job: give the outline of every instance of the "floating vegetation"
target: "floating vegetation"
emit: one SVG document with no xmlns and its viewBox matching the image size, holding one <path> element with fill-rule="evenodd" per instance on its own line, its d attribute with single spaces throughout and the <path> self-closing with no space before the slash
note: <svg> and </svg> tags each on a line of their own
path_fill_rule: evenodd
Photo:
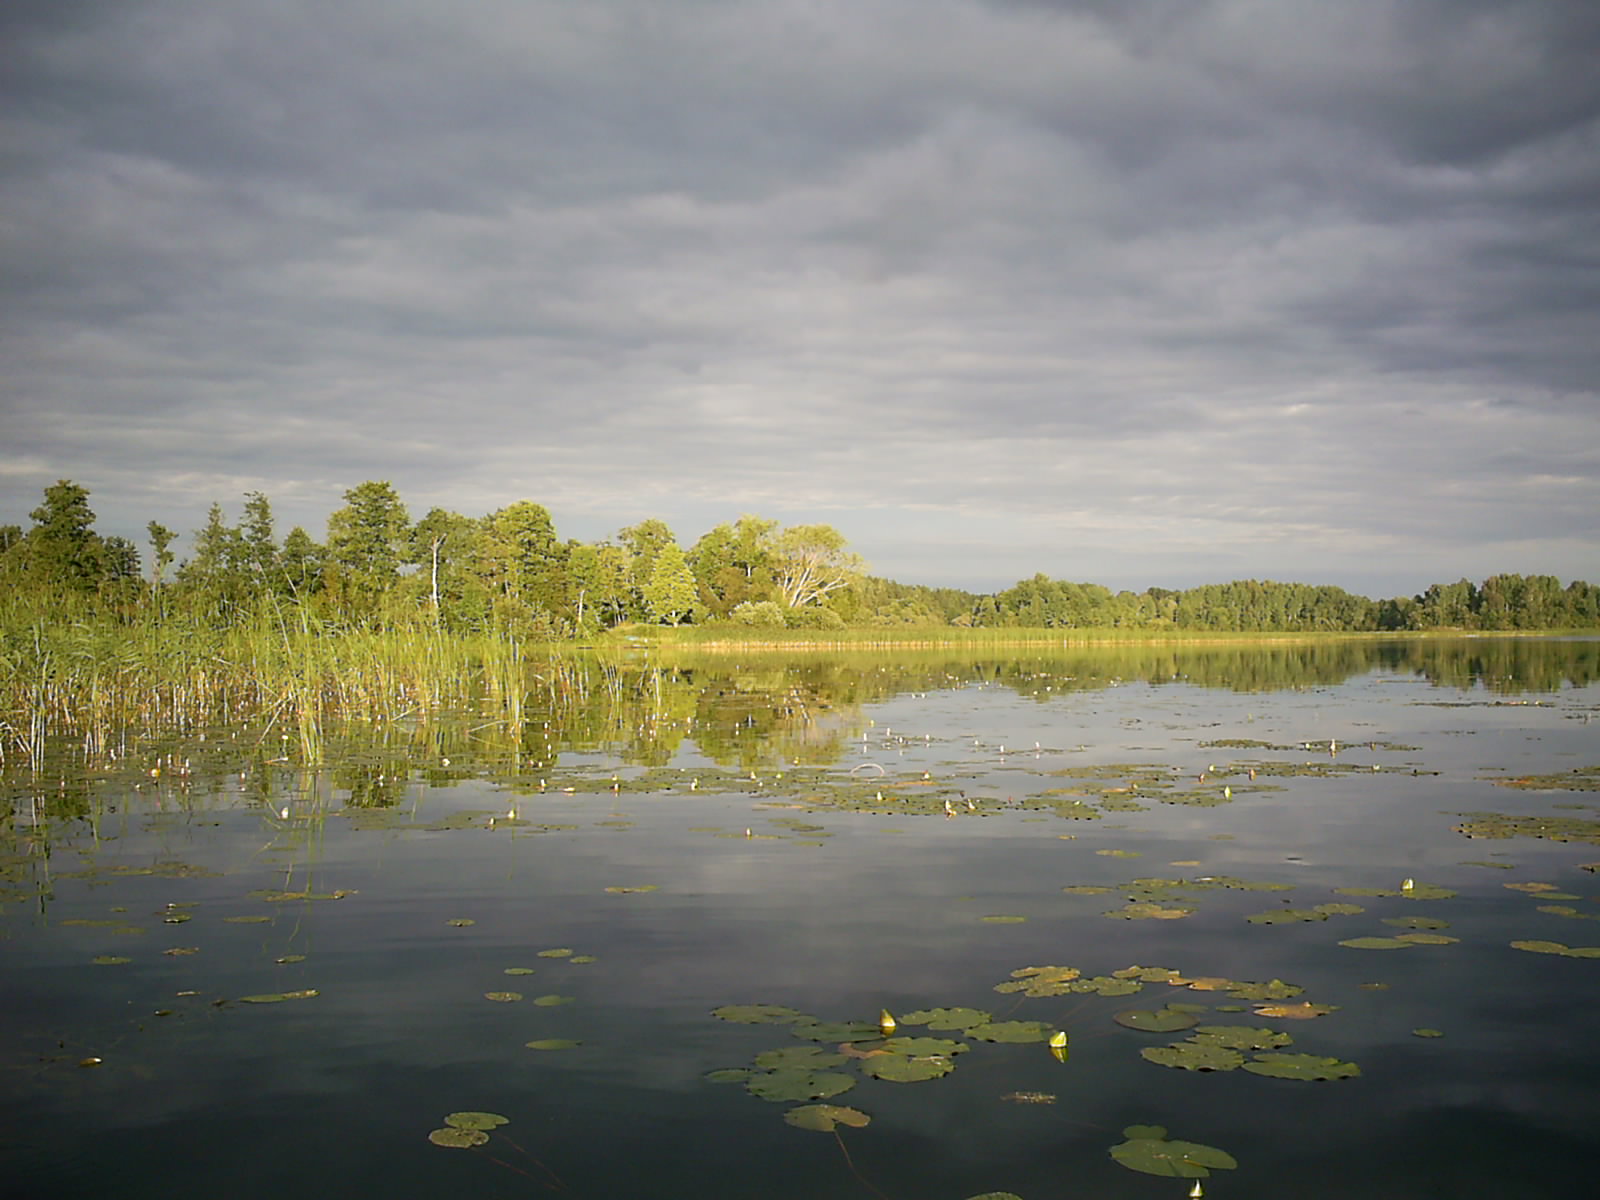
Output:
<svg viewBox="0 0 1600 1200">
<path fill-rule="evenodd" d="M 1240 1025 L 1206 1025 L 1196 1027 L 1189 1040 L 1198 1044 L 1208 1044 L 1239 1051 L 1275 1050 L 1291 1044 L 1293 1040 L 1289 1034 L 1265 1028 L 1253 1028 Z"/>
<path fill-rule="evenodd" d="M 1022 1104 L 1054 1104 L 1058 1098 L 1057 1094 L 1035 1091 L 1020 1091 L 1006 1094 L 1000 1097 L 1001 1101 Z"/>
<path fill-rule="evenodd" d="M 574 952 L 571 948 L 562 947 L 542 950 L 537 952 L 537 956 L 543 958 L 567 958 L 572 956 Z"/>
<path fill-rule="evenodd" d="M 469 1148 L 489 1142 L 488 1133 L 476 1129 L 446 1127 L 432 1130 L 428 1136 L 430 1143 L 449 1148 Z"/>
<path fill-rule="evenodd" d="M 957 1007 L 953 1008 L 937 1008 L 929 1010 L 916 1010 L 902 1015 L 899 1019 L 900 1023 L 908 1025 L 925 1025 L 932 1030 L 966 1030 L 992 1021 L 991 1013 L 972 1008 Z"/>
<path fill-rule="evenodd" d="M 1573 842 L 1600 845 L 1600 820 L 1562 816 L 1520 816 L 1488 812 L 1462 813 L 1467 819 L 1454 827 L 1455 831 L 1469 838 L 1485 838 L 1504 839 L 1516 837 L 1538 838 L 1563 843 Z"/>
<path fill-rule="evenodd" d="M 1158 1010 L 1128 1010 L 1114 1014 L 1112 1019 L 1117 1023 L 1126 1027 L 1147 1032 L 1167 1033 L 1189 1028 L 1198 1024 L 1199 1018 L 1193 1013 L 1168 1007 Z"/>
<path fill-rule="evenodd" d="M 1358 1077 L 1362 1072 L 1355 1063 L 1341 1061 L 1336 1058 L 1305 1054 L 1266 1053 L 1256 1055 L 1254 1060 L 1244 1064 L 1244 1069 L 1255 1074 L 1292 1080 L 1321 1081 Z"/>
<path fill-rule="evenodd" d="M 484 998 L 493 1002 L 502 1003 L 512 1003 L 520 1001 L 524 998 L 522 993 L 511 991 L 491 991 L 484 993 Z"/>
<path fill-rule="evenodd" d="M 1250 923 L 1266 925 L 1321 921 L 1328 920 L 1329 913 L 1312 909 L 1281 909 L 1246 915 L 1244 919 Z"/>
<path fill-rule="evenodd" d="M 173 957 L 191 956 L 200 953 L 200 947 L 173 947 L 162 951 L 163 955 Z M 280 963 L 285 959 L 279 959 Z"/>
<path fill-rule="evenodd" d="M 130 963 L 132 959 L 126 956 L 106 955 L 95 956 L 91 961 L 95 965 L 118 965 Z"/>
<path fill-rule="evenodd" d="M 839 1073 L 798 1069 L 772 1071 L 754 1075 L 745 1082 L 746 1090 L 759 1098 L 773 1102 L 805 1101 L 829 1098 L 849 1090 L 855 1086 L 855 1080 L 850 1076 Z"/>
<path fill-rule="evenodd" d="M 576 1048 L 582 1044 L 579 1040 L 552 1038 L 550 1039 L 537 1039 L 524 1043 L 525 1047 L 538 1051 L 558 1051 Z"/>
<path fill-rule="evenodd" d="M 1298 1004 L 1266 1004 L 1255 1007 L 1253 1015 L 1279 1019 L 1307 1020 L 1327 1015 L 1337 1010 L 1338 1006 L 1314 1004 L 1309 1002 L 1303 1002 Z"/>
<path fill-rule="evenodd" d="M 471 918 L 453 918 L 445 922 L 448 926 L 460 928 L 469 927 L 476 924 L 476 920 Z"/>
<path fill-rule="evenodd" d="M 991 924 L 1015 924 L 1027 922 L 1028 917 L 1019 915 L 995 914 L 993 915 L 985 915 L 979 918 L 980 922 Z"/>
<path fill-rule="evenodd" d="M 711 1015 L 723 1021 L 748 1024 L 792 1024 L 798 1022 L 816 1023 L 816 1019 L 789 1007 L 763 1004 L 725 1005 L 713 1010 Z"/>
<path fill-rule="evenodd" d="M 1514 948 L 1530 952 L 1580 958 L 1600 958 L 1600 947 L 1571 947 L 1559 942 L 1540 940 L 1519 940 L 1509 943 Z"/>
<path fill-rule="evenodd" d="M 484 1131 L 491 1130 L 510 1123 L 510 1119 L 497 1113 L 478 1111 L 458 1111 L 448 1115 L 443 1119 L 446 1125 L 453 1128 Z"/>
<path fill-rule="evenodd" d="M 1073 967 L 1051 966 L 1021 968 L 1012 972 L 1013 982 L 996 985 L 993 990 L 999 993 L 1021 992 L 1030 997 L 1043 997 L 1068 994 L 1071 989 L 1067 985 L 1081 976 L 1080 970 Z"/>
<path fill-rule="evenodd" d="M 1029 1043 L 1046 1041 L 1051 1032 L 1048 1026 L 1038 1021 L 1015 1021 L 989 1022 L 968 1029 L 968 1036 L 984 1041 L 1004 1043 Z"/>
<path fill-rule="evenodd" d="M 1095 851 L 1096 855 L 1119 858 L 1130 858 L 1142 856 L 1142 852 L 1123 849 L 1101 849 Z"/>
<path fill-rule="evenodd" d="M 239 1003 L 264 1004 L 316 997 L 321 993 L 315 989 L 304 989 L 295 991 L 251 995 L 239 997 Z"/>
<path fill-rule="evenodd" d="M 236 915 L 222 918 L 223 923 L 250 924 L 269 923 L 273 919 L 267 915 L 253 915 Z"/>
<path fill-rule="evenodd" d="M 1222 1045 L 1207 1041 L 1186 1041 L 1163 1047 L 1145 1047 L 1139 1052 L 1146 1060 L 1163 1066 L 1203 1072 L 1234 1070 L 1245 1063 L 1243 1055 Z"/>
<path fill-rule="evenodd" d="M 1132 920 L 1143 919 L 1174 920 L 1190 916 L 1195 910 L 1187 907 L 1165 906 L 1147 902 L 1130 902 L 1121 909 L 1109 910 L 1101 914 L 1107 917 Z"/>
<path fill-rule="evenodd" d="M 647 893 L 659 890 L 659 885 L 650 884 L 646 885 L 609 886 L 604 889 L 607 894 L 626 894 Z"/>
<path fill-rule="evenodd" d="M 535 969 L 527 967 L 510 967 L 503 969 L 502 973 L 508 976 L 525 976 L 535 974 Z"/>
<path fill-rule="evenodd" d="M 574 1003 L 575 997 L 553 994 L 546 994 L 535 998 L 532 1003 L 537 1006 L 544 1007 L 550 1007 L 561 1006 Z M 517 996 L 517 993 L 498 993 L 498 995 L 511 996 Z"/>
<path fill-rule="evenodd" d="M 1439 1038 L 1444 1036 L 1443 1032 L 1438 1029 L 1423 1027 L 1413 1029 L 1411 1032 L 1413 1036 L 1426 1039 Z"/>
<path fill-rule="evenodd" d="M 1349 939 L 1341 940 L 1338 944 L 1345 947 L 1368 950 L 1393 950 L 1407 948 L 1415 943 L 1397 937 L 1365 936 Z"/>
<path fill-rule="evenodd" d="M 787 1123 L 798 1128 L 820 1132 L 833 1132 L 840 1124 L 854 1128 L 863 1128 L 869 1124 L 871 1118 L 865 1113 L 850 1107 L 821 1104 L 813 1104 L 795 1107 L 785 1112 L 784 1119 Z"/>
<path fill-rule="evenodd" d="M 287 954 L 274 959 L 275 963 L 281 965 L 287 965 L 302 962 L 306 960 L 306 956 L 302 954 Z"/>
<path fill-rule="evenodd" d="M 1516 789 L 1534 790 L 1600 791 L 1600 764 L 1573 769 L 1566 772 L 1538 775 L 1527 775 L 1514 778 L 1496 778 L 1489 780 L 1499 786 Z"/>
<path fill-rule="evenodd" d="M 1123 1129 L 1124 1142 L 1112 1147 L 1109 1152 L 1113 1159 L 1128 1169 L 1157 1176 L 1188 1178 L 1208 1178 L 1212 1169 L 1236 1169 L 1237 1161 L 1225 1151 L 1196 1143 L 1167 1139 L 1167 1129 L 1161 1126 L 1133 1125 Z"/>
</svg>

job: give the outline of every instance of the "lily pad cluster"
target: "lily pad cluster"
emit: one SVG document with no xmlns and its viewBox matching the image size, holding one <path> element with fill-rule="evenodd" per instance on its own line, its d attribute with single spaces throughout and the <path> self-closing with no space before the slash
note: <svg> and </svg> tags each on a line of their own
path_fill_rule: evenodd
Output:
<svg viewBox="0 0 1600 1200">
<path fill-rule="evenodd" d="M 489 1131 L 509 1123 L 509 1118 L 493 1113 L 477 1111 L 461 1111 L 449 1114 L 445 1117 L 443 1127 L 430 1131 L 428 1138 L 433 1144 L 448 1148 L 470 1148 L 487 1143 L 489 1139 Z"/>
</svg>

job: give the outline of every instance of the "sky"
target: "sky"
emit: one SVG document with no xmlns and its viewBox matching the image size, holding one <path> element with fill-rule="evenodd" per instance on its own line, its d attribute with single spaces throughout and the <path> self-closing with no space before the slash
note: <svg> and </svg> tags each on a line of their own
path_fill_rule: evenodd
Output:
<svg viewBox="0 0 1600 1200">
<path fill-rule="evenodd" d="M 265 492 L 280 522 L 320 536 L 347 488 L 391 480 L 416 518 L 435 505 L 476 516 L 525 498 L 547 506 L 561 535 L 596 541 L 649 516 L 667 520 L 683 545 L 740 514 L 836 526 L 880 576 L 991 592 L 1035 573 L 1132 589 L 1254 578 L 1337 584 L 1373 597 L 1416 593 L 1432 582 L 1510 571 L 1600 580 L 1600 4 L 1572 0 L 527 0 L 6 0 L 0 21 L 0 520 L 22 523 L 57 478 L 88 487 L 100 531 L 139 540 L 152 518 L 189 535 L 216 501 L 236 520 L 245 492 Z"/>
</svg>

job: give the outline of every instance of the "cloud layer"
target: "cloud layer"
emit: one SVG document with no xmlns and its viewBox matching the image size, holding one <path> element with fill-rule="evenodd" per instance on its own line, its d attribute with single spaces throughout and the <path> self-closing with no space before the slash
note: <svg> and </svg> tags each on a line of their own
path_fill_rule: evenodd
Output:
<svg viewBox="0 0 1600 1200">
<path fill-rule="evenodd" d="M 0 173 L 0 520 L 20 520 L 58 476 L 89 486 L 104 529 L 133 536 L 150 517 L 193 529 L 209 504 L 257 488 L 316 535 L 348 486 L 390 478 L 418 513 L 436 504 L 475 514 L 526 496 L 549 506 L 563 534 L 594 539 L 645 516 L 664 516 L 684 541 L 741 512 L 838 524 L 880 574 L 989 589 L 1035 571 L 1135 588 L 1251 576 L 1331 582 L 1382 595 L 1503 569 L 1600 578 L 1600 72 L 1600 11 L 1556 0 L 1286 0 L 1014 2 L 871 0 L 843 7 L 792 0 L 378 2 L 38 0 L 5 6 Z"/>
</svg>

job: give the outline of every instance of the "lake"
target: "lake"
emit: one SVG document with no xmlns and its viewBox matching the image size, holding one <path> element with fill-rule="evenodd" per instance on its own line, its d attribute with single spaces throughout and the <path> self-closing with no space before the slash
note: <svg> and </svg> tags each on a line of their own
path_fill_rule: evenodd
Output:
<svg viewBox="0 0 1600 1200">
<path fill-rule="evenodd" d="M 1600 929 L 1600 641 L 1489 638 L 851 654 L 706 653 L 577 662 L 560 691 L 426 715 L 406 710 L 325 731 L 323 766 L 303 765 L 290 735 L 263 716 L 229 728 L 128 732 L 105 754 L 59 744 L 38 774 L 10 765 L 0 863 L 5 1178 L 10 1195 L 43 1197 L 524 1196 L 929 1199 L 1188 1196 L 1195 1177 L 1212 1197 L 1572 1197 L 1596 1163 Z"/>
</svg>

